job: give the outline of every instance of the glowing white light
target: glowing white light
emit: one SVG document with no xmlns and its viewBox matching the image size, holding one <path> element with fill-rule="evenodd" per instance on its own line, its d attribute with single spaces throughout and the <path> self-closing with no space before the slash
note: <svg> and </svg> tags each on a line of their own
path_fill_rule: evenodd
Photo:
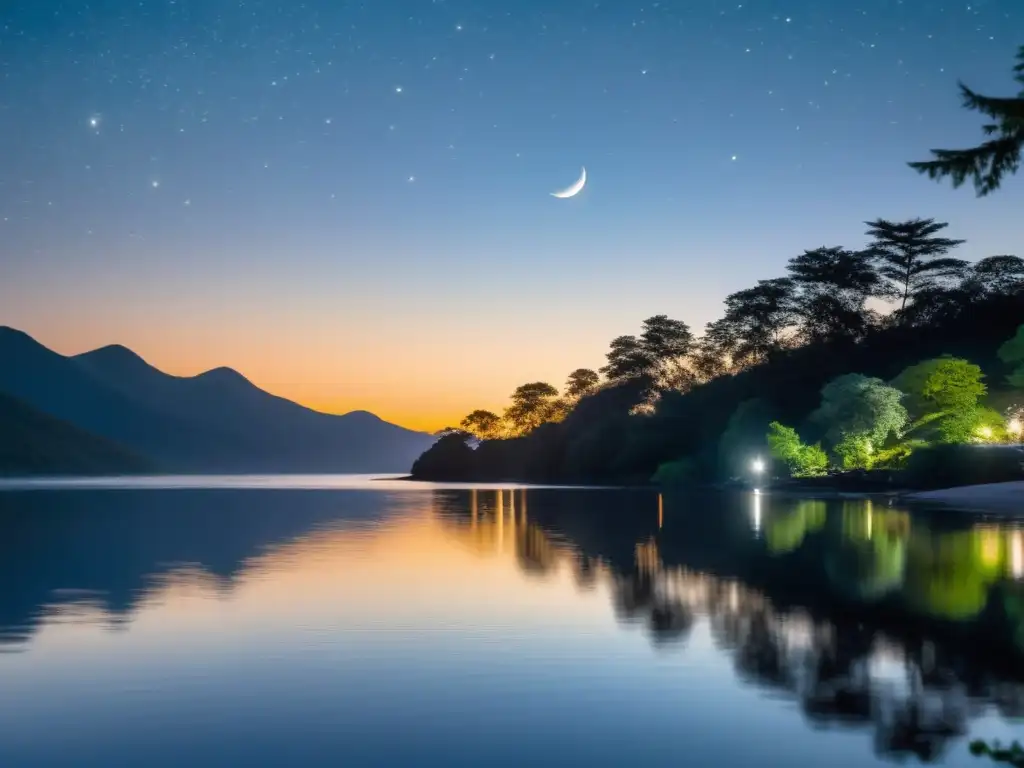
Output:
<svg viewBox="0 0 1024 768">
<path fill-rule="evenodd" d="M 1019 417 L 1014 417 L 1007 423 L 1007 432 L 1015 437 L 1019 438 L 1024 431 L 1024 424 Z"/>
<path fill-rule="evenodd" d="M 758 458 L 753 460 L 751 464 L 751 468 L 753 472 L 759 474 L 765 471 L 765 463 L 762 459 Z"/>
</svg>

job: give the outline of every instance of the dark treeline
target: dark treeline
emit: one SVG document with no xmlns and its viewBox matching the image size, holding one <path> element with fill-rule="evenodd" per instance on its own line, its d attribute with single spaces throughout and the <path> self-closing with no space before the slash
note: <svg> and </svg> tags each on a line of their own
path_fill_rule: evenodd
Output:
<svg viewBox="0 0 1024 768">
<path fill-rule="evenodd" d="M 764 450 L 767 427 L 773 420 L 798 426 L 810 442 L 821 437 L 807 419 L 818 407 L 823 386 L 841 375 L 855 372 L 889 381 L 916 362 L 945 355 L 966 358 L 981 367 L 998 396 L 1000 384 L 1013 376 L 1017 362 L 1000 359 L 999 352 L 1024 320 L 1024 260 L 1006 256 L 991 257 L 972 265 L 944 256 L 930 260 L 942 268 L 929 270 L 926 258 L 910 264 L 911 279 L 901 284 L 886 276 L 888 262 L 874 252 L 826 248 L 806 252 L 791 260 L 789 274 L 726 297 L 726 316 L 710 324 L 701 340 L 693 340 L 685 324 L 659 316 L 646 321 L 644 335 L 613 340 L 603 383 L 562 412 L 553 386 L 544 397 L 514 399 L 513 408 L 530 410 L 541 423 L 518 435 L 481 441 L 474 451 L 471 430 L 450 430 L 414 465 L 414 476 L 438 479 L 519 479 L 540 482 L 646 481 L 666 462 L 689 458 L 697 475 L 712 479 L 740 474 L 752 451 Z M 898 289 L 900 306 L 884 316 L 869 306 L 871 298 L 892 296 Z M 674 332 L 668 340 L 656 331 L 667 328 Z M 935 227 L 925 221 L 913 226 Z"/>
<path fill-rule="evenodd" d="M 978 395 L 966 411 L 909 414 L 908 432 L 935 417 L 975 420 L 960 431 L 982 430 L 988 435 L 994 409 L 1006 415 L 1006 426 L 1021 423 L 1007 408 L 1014 405 L 1012 389 L 1024 386 L 1024 285 L 1024 258 L 994 254 L 971 264 L 957 255 L 964 241 L 947 236 L 947 223 L 925 218 L 894 222 L 882 218 L 866 222 L 868 242 L 859 248 L 821 246 L 790 258 L 785 274 L 726 296 L 724 316 L 708 325 L 698 339 L 686 323 L 661 314 L 645 319 L 641 333 L 612 339 L 602 375 L 583 367 L 572 372 L 563 393 L 548 382 L 532 382 L 517 388 L 504 415 L 478 409 L 449 430 L 413 466 L 413 477 L 443 480 L 520 480 L 538 482 L 604 482 L 647 481 L 664 465 L 684 466 L 689 476 L 709 480 L 738 476 L 754 451 L 768 452 L 766 436 L 772 421 L 795 427 L 809 444 L 840 428 L 809 418 L 822 402 L 822 388 L 842 375 L 860 374 L 834 390 L 862 388 L 868 396 L 912 367 L 935 370 L 936 358 L 953 356 L 960 371 L 979 370 L 986 383 L 972 382 Z M 1024 137 L 1024 98 L 986 98 L 961 85 L 964 106 L 995 121 L 984 127 L 989 140 L 970 150 L 933 150 L 934 160 L 910 164 L 915 170 L 959 185 L 972 178 L 979 196 L 990 193 L 1018 168 Z M 849 450 L 879 425 L 871 425 L 863 433 L 844 435 L 843 458 L 830 457 L 833 467 L 856 467 Z M 1024 86 L 1024 47 L 1014 74 Z"/>
</svg>

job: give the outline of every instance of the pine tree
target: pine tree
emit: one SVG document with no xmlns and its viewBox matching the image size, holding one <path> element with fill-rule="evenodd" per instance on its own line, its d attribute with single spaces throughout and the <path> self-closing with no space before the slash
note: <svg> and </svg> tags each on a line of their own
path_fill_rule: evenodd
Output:
<svg viewBox="0 0 1024 768">
<path fill-rule="evenodd" d="M 874 241 L 869 248 L 879 265 L 878 272 L 893 283 L 895 290 L 894 296 L 901 300 L 900 311 L 905 309 L 909 299 L 920 293 L 931 290 L 961 275 L 967 267 L 967 261 L 944 256 L 965 241 L 934 236 L 949 224 L 929 219 L 917 218 L 902 222 L 892 222 L 882 219 L 866 223 L 869 227 L 867 234 L 873 237 Z"/>
<path fill-rule="evenodd" d="M 968 178 L 972 179 L 978 196 L 984 196 L 999 188 L 1005 175 L 1015 173 L 1019 169 L 1024 141 L 1024 90 L 1015 98 L 1000 98 L 981 96 L 960 82 L 960 89 L 964 108 L 980 113 L 993 121 L 983 126 L 984 135 L 994 137 L 974 148 L 958 150 L 931 150 L 934 160 L 909 163 L 910 167 L 935 179 L 951 178 L 954 188 L 961 186 Z M 1018 63 L 1014 68 L 1015 80 L 1024 87 L 1024 46 L 1020 47 L 1017 56 Z"/>
</svg>

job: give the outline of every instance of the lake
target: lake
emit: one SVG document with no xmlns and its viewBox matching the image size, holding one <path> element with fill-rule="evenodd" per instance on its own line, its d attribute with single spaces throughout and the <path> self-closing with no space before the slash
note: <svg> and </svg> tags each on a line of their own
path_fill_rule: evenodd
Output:
<svg viewBox="0 0 1024 768">
<path fill-rule="evenodd" d="M 182 478 L 0 486 L 0 766 L 681 766 L 868 766 L 902 760 L 983 767 L 966 749 L 970 738 L 1024 739 L 1024 524 L 1003 518 L 912 512 L 877 502 L 796 500 L 749 493 L 674 496 L 639 490 L 438 486 L 361 478 Z"/>
</svg>

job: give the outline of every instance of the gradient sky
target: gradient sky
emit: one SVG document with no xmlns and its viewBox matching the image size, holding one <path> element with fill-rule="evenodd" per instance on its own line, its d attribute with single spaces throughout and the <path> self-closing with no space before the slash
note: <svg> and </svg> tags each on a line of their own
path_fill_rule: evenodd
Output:
<svg viewBox="0 0 1024 768">
<path fill-rule="evenodd" d="M 167 372 L 184 375 L 227 364 L 273 392 L 328 411 L 367 409 L 410 427 L 439 428 L 478 406 L 500 409 L 515 385 L 542 378 L 560 385 L 575 366 L 600 367 L 608 342 L 657 312 L 686 320 L 696 331 L 719 314 L 724 295 L 781 274 L 789 257 L 819 245 L 861 246 L 866 218 L 927 216 L 950 222 L 949 236 L 968 239 L 958 255 L 972 259 L 1019 251 L 1024 178 L 987 199 L 922 178 L 904 165 L 935 148 L 978 143 L 980 120 L 959 108 L 957 78 L 984 92 L 1011 96 L 1013 55 L 1024 39 L 1024 9 L 1018 0 L 820 0 L 713 2 L 391 0 L 387 2 L 231 0 L 16 0 L 0 9 L 0 317 L 64 354 L 121 342 Z M 582 165 L 588 169 L 588 187 L 571 201 L 548 195 L 574 181 Z"/>
</svg>

